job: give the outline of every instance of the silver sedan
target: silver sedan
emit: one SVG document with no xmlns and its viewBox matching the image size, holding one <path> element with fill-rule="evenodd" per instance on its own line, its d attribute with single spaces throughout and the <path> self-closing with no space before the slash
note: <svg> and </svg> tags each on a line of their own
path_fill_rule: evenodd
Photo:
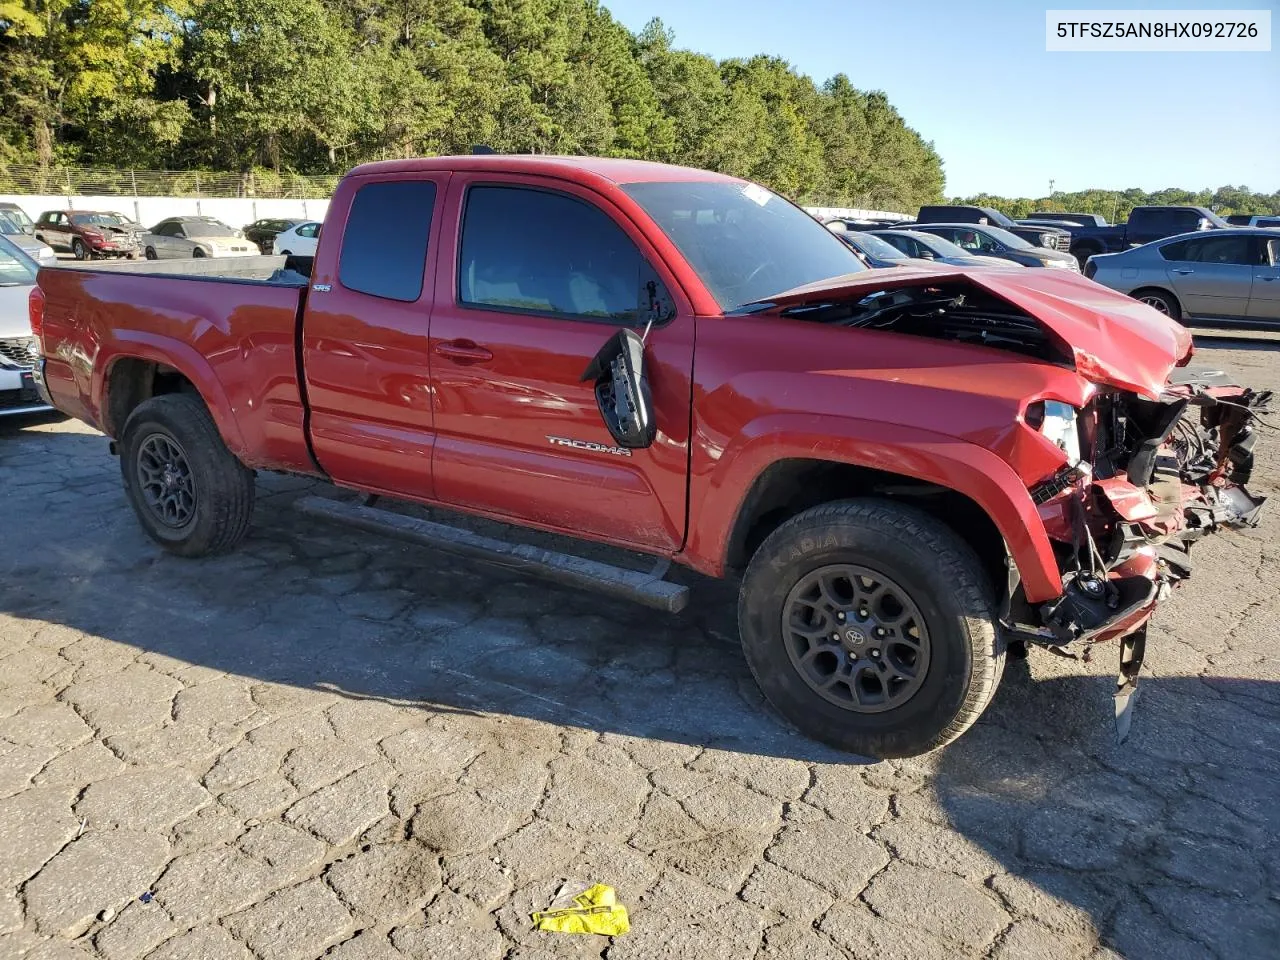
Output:
<svg viewBox="0 0 1280 960">
<path fill-rule="evenodd" d="M 254 256 L 261 255 L 257 246 L 244 238 L 243 233 L 212 217 L 196 216 L 183 216 L 165 219 L 143 235 L 144 255 L 149 259 Z"/>
<path fill-rule="evenodd" d="M 1085 276 L 1147 304 L 1179 321 L 1204 320 L 1263 323 L 1280 321 L 1280 229 L 1238 228 L 1234 229 L 1182 234 L 1115 254 L 1096 255 L 1087 260 Z"/>
</svg>

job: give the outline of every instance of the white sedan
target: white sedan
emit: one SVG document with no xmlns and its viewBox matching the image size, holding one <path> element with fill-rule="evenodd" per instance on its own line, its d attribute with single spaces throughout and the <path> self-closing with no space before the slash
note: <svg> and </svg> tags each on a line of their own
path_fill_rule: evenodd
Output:
<svg viewBox="0 0 1280 960">
<path fill-rule="evenodd" d="M 280 255 L 314 256 L 322 223 L 314 221 L 306 221 L 295 225 L 275 236 L 273 243 L 273 254 Z"/>
</svg>

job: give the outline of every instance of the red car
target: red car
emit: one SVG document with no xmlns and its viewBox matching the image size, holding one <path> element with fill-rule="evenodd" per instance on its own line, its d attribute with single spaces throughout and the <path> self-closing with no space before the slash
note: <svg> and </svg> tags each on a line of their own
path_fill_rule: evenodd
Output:
<svg viewBox="0 0 1280 960">
<path fill-rule="evenodd" d="M 88 260 L 100 258 L 137 258 L 141 253 L 141 231 L 138 225 L 121 214 L 113 212 L 74 211 L 47 211 L 41 214 L 35 224 L 35 236 L 55 250 L 64 250 L 73 253 L 77 260 Z"/>
<path fill-rule="evenodd" d="M 146 533 L 178 555 L 199 556 L 233 548 L 252 517 L 255 468 L 315 475 L 356 491 L 432 504 L 653 555 L 649 573 L 517 545 L 337 498 L 307 497 L 301 510 L 673 610 L 687 603 L 688 589 L 663 577 L 670 561 L 716 577 L 741 576 L 739 619 L 744 653 L 759 684 L 778 710 L 808 735 L 849 751 L 882 757 L 920 754 L 957 738 L 991 701 L 1010 645 L 1038 644 L 1069 652 L 1108 641 L 1118 649 L 1124 698 L 1138 675 L 1148 619 L 1171 585 L 1187 575 L 1189 543 L 1222 525 L 1253 523 L 1261 502 L 1243 489 L 1251 468 L 1252 412 L 1266 397 L 1185 368 L 1193 350 L 1188 332 L 1151 309 L 1066 271 L 931 269 L 864 270 L 846 245 L 803 211 L 758 185 L 714 173 L 627 160 L 480 156 L 385 162 L 354 169 L 337 188 L 315 257 L 189 265 L 41 270 L 30 308 L 43 353 L 37 380 L 54 405 L 112 436 L 127 491 Z"/>
</svg>

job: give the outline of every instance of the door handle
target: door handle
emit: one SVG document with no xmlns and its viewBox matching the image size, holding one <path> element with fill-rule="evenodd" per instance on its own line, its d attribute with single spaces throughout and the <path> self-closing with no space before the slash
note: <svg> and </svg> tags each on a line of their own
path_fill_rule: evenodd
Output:
<svg viewBox="0 0 1280 960">
<path fill-rule="evenodd" d="M 1265 282 L 1270 282 L 1280 280 L 1280 275 L 1276 275 L 1272 276 L 1260 276 L 1256 278 Z"/>
<path fill-rule="evenodd" d="M 1174 269 L 1170 272 L 1181 275 L 1189 275 L 1194 273 L 1195 271 L 1191 269 L 1187 269 Z"/>
<path fill-rule="evenodd" d="M 493 359 L 492 352 L 468 339 L 459 339 L 455 340 L 439 341 L 432 347 L 436 354 L 457 363 L 465 365 L 487 362 Z"/>
</svg>

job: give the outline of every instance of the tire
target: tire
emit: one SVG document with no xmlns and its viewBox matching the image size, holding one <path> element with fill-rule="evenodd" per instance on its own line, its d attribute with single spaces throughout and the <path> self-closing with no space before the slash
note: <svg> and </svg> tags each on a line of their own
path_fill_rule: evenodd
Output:
<svg viewBox="0 0 1280 960">
<path fill-rule="evenodd" d="M 145 259 L 150 260 L 157 260 L 158 256 L 154 248 L 150 246 L 146 246 L 144 253 Z"/>
<path fill-rule="evenodd" d="M 977 555 L 954 532 L 923 512 L 885 500 L 865 499 L 832 503 L 807 510 L 782 525 L 764 541 L 748 565 L 739 596 L 739 626 L 744 653 L 756 681 L 771 704 L 803 733 L 832 747 L 870 757 L 887 758 L 921 755 L 955 740 L 977 720 L 995 693 L 1004 667 L 1005 647 L 995 628 L 993 591 Z M 858 619 L 858 595 L 852 590 L 849 612 L 810 621 L 809 628 L 821 634 L 807 668 L 799 661 L 806 649 L 812 654 L 816 646 L 783 627 L 784 614 L 816 610 L 803 598 L 805 584 L 823 576 L 851 584 L 854 575 L 865 588 L 885 587 L 870 620 Z M 834 682 L 821 694 L 812 680 L 816 669 L 827 677 L 846 676 L 852 683 Z M 882 668 L 894 666 L 914 675 L 906 681 L 881 682 Z M 815 623 L 833 627 L 841 636 L 837 645 Z M 877 629 L 886 631 L 887 639 L 874 639 Z M 875 626 L 902 617 L 896 626 Z"/>
<path fill-rule="evenodd" d="M 280 255 L 287 257 L 292 255 L 291 251 L 287 250 L 283 250 Z"/>
<path fill-rule="evenodd" d="M 78 237 L 72 241 L 71 250 L 74 256 L 77 261 L 84 261 L 90 259 L 90 254 L 83 242 Z"/>
<path fill-rule="evenodd" d="M 1087 247 L 1082 247 L 1071 251 L 1076 258 L 1082 271 L 1090 257 L 1099 253 L 1099 250 Z"/>
<path fill-rule="evenodd" d="M 1181 322 L 1182 318 L 1182 310 L 1176 297 L 1170 292 L 1159 289 L 1144 289 L 1133 292 L 1130 296 L 1150 306 L 1174 320 Z"/>
<path fill-rule="evenodd" d="M 123 480 L 129 499 L 145 531 L 166 549 L 181 556 L 194 557 L 230 551 L 245 535 L 251 518 L 255 496 L 254 476 L 227 448 L 201 398 L 184 392 L 153 397 L 140 404 L 130 415 L 121 434 L 120 459 Z M 179 505 L 170 512 L 155 503 L 159 496 L 168 497 L 169 506 Z M 166 450 L 176 449 L 178 455 L 165 462 Z M 188 497 L 181 497 L 184 477 Z M 157 462 L 164 463 L 160 481 Z"/>
<path fill-rule="evenodd" d="M 192 253 L 192 258 L 204 258 L 206 255 L 204 251 L 199 248 L 195 248 Z"/>
</svg>

